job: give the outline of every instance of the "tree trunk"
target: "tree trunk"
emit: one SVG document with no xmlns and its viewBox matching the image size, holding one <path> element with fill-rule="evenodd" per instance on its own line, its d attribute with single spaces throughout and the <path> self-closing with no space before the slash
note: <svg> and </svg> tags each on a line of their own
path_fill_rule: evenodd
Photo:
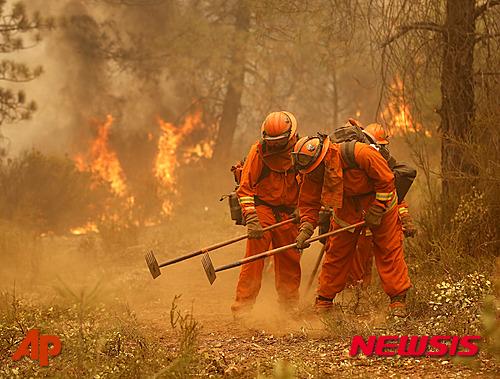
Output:
<svg viewBox="0 0 500 379">
<path fill-rule="evenodd" d="M 214 147 L 213 160 L 218 165 L 225 165 L 229 163 L 230 153 L 234 134 L 237 124 L 237 120 L 239 112 L 244 85 L 245 69 L 245 58 L 246 42 L 250 26 L 250 15 L 247 0 L 242 0 L 237 2 L 237 7 L 235 11 L 235 32 L 233 50 L 233 54 L 231 60 L 230 72 L 228 78 L 228 84 L 222 111 L 217 138 Z"/>
<path fill-rule="evenodd" d="M 443 177 L 443 194 L 448 195 L 455 189 L 459 190 L 457 176 L 472 174 L 472 169 L 465 160 L 457 143 L 466 141 L 469 135 L 471 123 L 474 117 L 473 57 L 475 40 L 475 0 L 447 0 L 447 20 L 445 26 L 445 46 L 443 56 L 442 79 L 441 85 L 442 99 L 442 106 L 440 112 L 442 120 L 441 127 L 443 137 L 441 149 L 441 165 Z"/>
</svg>

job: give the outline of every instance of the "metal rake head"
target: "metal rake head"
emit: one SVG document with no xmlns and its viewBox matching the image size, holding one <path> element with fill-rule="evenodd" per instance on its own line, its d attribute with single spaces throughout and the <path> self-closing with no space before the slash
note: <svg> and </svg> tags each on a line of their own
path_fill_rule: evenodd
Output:
<svg viewBox="0 0 500 379">
<path fill-rule="evenodd" d="M 161 275 L 160 269 L 157 261 L 152 250 L 149 250 L 145 255 L 145 259 L 149 269 L 153 278 L 154 279 Z"/>
<path fill-rule="evenodd" d="M 214 267 L 212 263 L 209 255 L 207 251 L 202 257 L 201 260 L 203 266 L 208 279 L 211 285 L 212 285 L 216 278 L 216 275 Z"/>
</svg>

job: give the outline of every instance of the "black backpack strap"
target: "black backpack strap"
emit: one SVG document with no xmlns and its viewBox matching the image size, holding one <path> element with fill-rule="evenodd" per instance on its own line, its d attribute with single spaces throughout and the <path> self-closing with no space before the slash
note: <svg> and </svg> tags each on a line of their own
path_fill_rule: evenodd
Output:
<svg viewBox="0 0 500 379">
<path fill-rule="evenodd" d="M 341 155 L 344 162 L 349 166 L 343 169 L 344 172 L 353 169 L 360 169 L 360 168 L 355 159 L 355 155 L 354 153 L 356 141 L 350 141 L 348 142 L 344 142 L 340 144 L 341 146 Z"/>
<path fill-rule="evenodd" d="M 263 166 L 261 172 L 255 185 L 256 185 L 271 174 L 271 170 L 263 161 Z"/>
<path fill-rule="evenodd" d="M 264 163 L 263 162 L 263 167 L 260 174 L 258 179 L 256 185 L 262 181 L 264 179 L 270 175 L 272 171 L 271 168 Z M 296 171 L 293 167 L 289 169 L 286 172 L 287 175 L 291 174 L 296 175 Z M 277 172 L 279 171 L 274 171 Z"/>
</svg>

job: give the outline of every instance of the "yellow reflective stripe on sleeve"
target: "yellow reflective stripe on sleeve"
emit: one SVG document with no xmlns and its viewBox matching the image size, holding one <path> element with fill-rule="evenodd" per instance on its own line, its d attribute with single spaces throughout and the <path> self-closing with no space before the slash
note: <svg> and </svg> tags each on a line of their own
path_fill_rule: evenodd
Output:
<svg viewBox="0 0 500 379">
<path fill-rule="evenodd" d="M 376 195 L 376 199 L 383 202 L 391 200 L 391 198 L 393 194 L 393 192 L 387 193 L 383 193 L 377 192 Z"/>
<path fill-rule="evenodd" d="M 368 228 L 366 229 L 365 230 L 365 235 L 368 236 L 372 236 L 372 233 L 370 229 Z"/>
<path fill-rule="evenodd" d="M 241 197 L 238 199 L 240 204 L 254 204 L 254 198 L 252 197 Z"/>
<path fill-rule="evenodd" d="M 408 213 L 408 209 L 405 207 L 403 207 L 399 209 L 399 214 Z"/>
</svg>

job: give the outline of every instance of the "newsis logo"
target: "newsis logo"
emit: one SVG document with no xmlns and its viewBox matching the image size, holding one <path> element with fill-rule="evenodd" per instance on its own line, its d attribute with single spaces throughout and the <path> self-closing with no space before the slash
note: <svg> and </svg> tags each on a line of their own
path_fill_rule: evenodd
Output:
<svg viewBox="0 0 500 379">
<path fill-rule="evenodd" d="M 61 351 L 61 341 L 57 336 L 51 335 L 39 335 L 39 329 L 31 329 L 28 333 L 12 357 L 11 360 L 18 360 L 23 356 L 30 356 L 31 360 L 39 360 L 40 366 L 48 366 L 48 357 L 58 355 Z M 28 348 L 31 344 L 31 353 Z M 49 350 L 49 344 L 52 345 Z"/>
<path fill-rule="evenodd" d="M 355 356 L 360 352 L 367 356 L 392 356 L 396 355 L 403 356 L 443 356 L 447 354 L 451 356 L 474 356 L 479 352 L 479 348 L 474 341 L 479 342 L 481 336 L 379 336 L 381 337 L 372 336 L 368 337 L 368 341 L 365 341 L 362 336 L 354 336 L 352 342 L 349 355 Z"/>
</svg>

